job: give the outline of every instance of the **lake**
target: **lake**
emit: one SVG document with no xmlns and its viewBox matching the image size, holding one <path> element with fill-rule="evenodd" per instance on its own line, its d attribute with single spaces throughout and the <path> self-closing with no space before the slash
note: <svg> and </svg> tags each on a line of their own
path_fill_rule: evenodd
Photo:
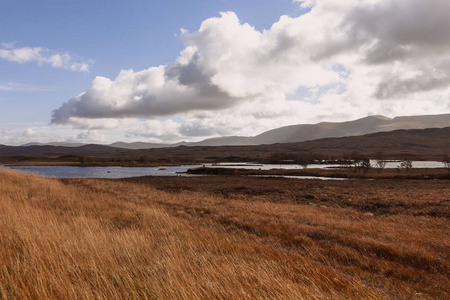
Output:
<svg viewBox="0 0 450 300">
<path fill-rule="evenodd" d="M 146 176 L 180 176 L 184 177 L 201 176 L 205 175 L 189 174 L 185 173 L 188 169 L 200 167 L 202 165 L 163 166 L 165 167 L 89 167 L 67 166 L 10 166 L 0 165 L 0 166 L 25 172 L 34 173 L 48 177 L 65 178 L 98 178 L 115 179 L 135 177 Z M 346 178 L 320 177 L 308 176 L 268 175 L 254 175 L 257 177 L 276 177 L 283 178 L 306 179 L 335 180 L 346 180 Z"/>
<path fill-rule="evenodd" d="M 207 164 L 191 165 L 171 166 L 149 167 L 122 167 L 118 166 L 106 167 L 89 167 L 67 166 L 2 166 L 9 168 L 27 172 L 34 173 L 49 177 L 66 178 L 106 178 L 113 179 L 134 177 L 147 176 L 181 176 L 185 177 L 198 176 L 203 175 L 190 174 L 184 173 L 189 169 L 203 166 L 213 168 L 232 168 L 261 170 L 280 169 L 303 169 L 299 164 L 267 164 L 245 163 L 220 163 L 218 164 Z M 443 162 L 427 161 L 412 161 L 413 168 L 444 168 Z M 335 164 L 310 164 L 307 169 L 317 168 L 321 169 L 328 168 L 335 168 L 340 166 Z M 339 180 L 336 178 L 331 178 L 325 177 L 321 178 L 305 176 L 292 176 L 292 178 L 302 179 L 322 179 Z M 397 161 L 391 161 L 386 163 L 386 168 L 397 168 L 401 163 Z M 375 167 L 375 162 L 371 160 L 371 165 Z M 290 176 L 278 176 L 281 177 L 291 178 Z"/>
<path fill-rule="evenodd" d="M 147 167 L 121 167 L 117 166 L 107 167 L 89 167 L 67 166 L 5 166 L 9 168 L 41 175 L 49 177 L 66 178 L 106 178 L 113 179 L 144 176 L 198 176 L 200 175 L 187 174 L 178 172 L 185 172 L 190 168 L 199 167 L 199 165 L 183 165 L 181 166 Z"/>
<path fill-rule="evenodd" d="M 247 169 L 256 170 L 285 169 L 303 169 L 303 167 L 297 164 L 268 164 L 246 163 L 219 163 L 217 164 L 204 164 L 205 167 L 214 168 L 232 168 Z M 412 168 L 443 168 L 444 166 L 443 162 L 431 161 L 412 161 Z M 319 169 L 334 168 L 338 168 L 342 165 L 334 164 L 309 164 L 306 169 L 312 169 L 316 168 Z M 399 161 L 387 161 L 385 168 L 398 168 L 401 162 Z M 375 168 L 376 161 L 371 159 L 371 166 Z"/>
</svg>

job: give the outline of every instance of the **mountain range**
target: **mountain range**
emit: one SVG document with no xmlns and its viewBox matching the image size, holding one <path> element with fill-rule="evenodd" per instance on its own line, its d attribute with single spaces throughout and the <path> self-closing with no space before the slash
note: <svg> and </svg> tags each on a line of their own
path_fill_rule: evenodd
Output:
<svg viewBox="0 0 450 300">
<path fill-rule="evenodd" d="M 415 129 L 438 128 L 450 127 L 450 114 L 441 114 L 439 115 L 405 116 L 390 118 L 379 115 L 370 116 L 352 121 L 342 122 L 322 122 L 315 124 L 301 124 L 281 127 L 267 131 L 253 137 L 233 136 L 220 137 L 212 138 L 197 142 L 182 142 L 171 144 L 138 142 L 130 143 L 120 142 L 116 142 L 106 146 L 125 149 L 140 149 L 163 148 L 183 146 L 215 146 L 238 145 L 256 145 L 299 142 L 327 138 L 355 136 L 381 132 L 386 132 L 403 129 Z M 87 144 L 78 143 L 50 143 L 46 144 L 36 143 L 29 143 L 21 146 L 40 146 L 45 145 L 50 146 L 79 147 Z"/>
<path fill-rule="evenodd" d="M 445 154 L 449 155 L 450 143 L 450 127 L 440 128 L 398 130 L 355 136 L 327 138 L 291 143 L 280 143 L 256 145 L 199 146 L 183 146 L 163 148 L 150 148 L 137 150 L 118 148 L 105 145 L 90 144 L 77 147 L 51 146 L 50 145 L 14 146 L 0 145 L 0 164 L 27 162 L 68 162 L 79 163 L 82 156 L 98 164 L 131 165 L 150 163 L 159 165 L 174 164 L 187 164 L 211 162 L 224 162 L 264 161 L 274 156 L 296 157 L 307 154 L 315 157 L 336 158 L 342 158 L 354 152 L 371 157 L 380 153 L 388 159 L 434 160 L 441 161 Z"/>
</svg>

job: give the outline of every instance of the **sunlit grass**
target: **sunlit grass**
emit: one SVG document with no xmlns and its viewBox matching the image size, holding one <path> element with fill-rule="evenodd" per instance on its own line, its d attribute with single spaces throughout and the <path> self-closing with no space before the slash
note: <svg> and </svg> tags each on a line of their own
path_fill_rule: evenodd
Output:
<svg viewBox="0 0 450 300">
<path fill-rule="evenodd" d="M 402 214 L 378 216 L 350 207 L 338 207 L 251 200 L 244 196 L 224 197 L 202 192 L 183 191 L 175 193 L 160 191 L 147 185 L 122 181 L 86 179 L 72 180 L 49 179 L 2 169 L 0 173 L 0 299 L 265 299 L 350 299 L 415 298 L 448 299 L 450 241 L 448 219 L 429 216 L 417 216 Z M 410 201 L 428 201 L 414 198 Z"/>
</svg>

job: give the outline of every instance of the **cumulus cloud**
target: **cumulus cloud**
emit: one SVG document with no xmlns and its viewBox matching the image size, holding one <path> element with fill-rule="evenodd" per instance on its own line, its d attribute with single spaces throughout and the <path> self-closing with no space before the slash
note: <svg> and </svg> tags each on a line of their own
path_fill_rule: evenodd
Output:
<svg viewBox="0 0 450 300">
<path fill-rule="evenodd" d="M 39 141 L 42 137 L 40 132 L 34 128 L 26 128 L 8 129 L 0 128 L 0 144 L 13 145 L 18 145 L 30 142 L 31 141 Z"/>
<path fill-rule="evenodd" d="M 87 143 L 102 143 L 106 142 L 106 137 L 102 134 L 97 131 L 93 130 L 87 130 L 89 131 L 79 133 L 76 138 L 80 141 L 78 142 Z"/>
<path fill-rule="evenodd" d="M 450 2 L 441 0 L 424 1 L 414 0 L 384 1 L 368 6 L 358 5 L 350 12 L 345 24 L 350 28 L 351 36 L 356 37 L 360 46 L 364 48 L 363 60 L 366 64 L 379 67 L 385 70 L 383 78 L 378 81 L 375 96 L 380 99 L 402 97 L 419 92 L 424 92 L 446 88 L 450 83 L 450 56 L 449 52 L 450 46 L 450 19 L 447 14 L 450 9 Z"/>
<path fill-rule="evenodd" d="M 84 72 L 89 72 L 91 62 L 77 61 L 69 53 L 60 53 L 41 47 L 25 47 L 19 48 L 15 47 L 13 43 L 2 43 L 0 50 L 0 58 L 12 62 L 22 64 L 31 62 L 35 62 L 40 65 L 47 64 L 51 65 L 52 67 L 65 69 L 73 71 Z"/>
<path fill-rule="evenodd" d="M 154 67 L 138 72 L 130 70 L 122 71 L 114 81 L 103 77 L 95 78 L 92 87 L 82 94 L 72 99 L 53 112 L 52 123 L 69 123 L 73 117 L 96 118 L 116 117 L 121 118 L 133 116 L 148 117 L 171 115 L 183 112 L 199 110 L 216 110 L 229 108 L 245 102 L 254 101 L 269 94 L 293 92 L 299 85 L 313 86 L 329 84 L 338 81 L 339 77 L 327 67 L 316 64 L 303 57 L 285 49 L 287 39 L 280 35 L 285 34 L 271 31 L 260 33 L 248 24 L 241 24 L 234 12 L 222 13 L 220 18 L 212 18 L 203 22 L 198 32 L 192 33 L 185 32 L 182 37 L 187 46 L 175 62 L 164 66 Z"/>
<path fill-rule="evenodd" d="M 108 143 L 108 137 L 114 136 L 115 132 L 108 132 L 108 130 L 100 132 L 96 130 L 92 130 L 80 131 L 76 129 L 64 128 L 60 128 L 48 125 L 35 125 L 27 128 L 30 124 L 24 123 L 18 123 L 13 126 L 15 127 L 5 128 L 0 127 L 0 144 L 9 145 L 23 145 L 31 142 L 48 143 L 54 142 L 69 143 Z"/>
<path fill-rule="evenodd" d="M 179 132 L 181 125 L 173 120 L 148 120 L 140 124 L 135 124 L 126 130 L 126 137 L 131 138 L 137 137 L 142 138 L 156 142 L 166 142 L 179 141 L 177 140 L 183 136 Z"/>
<path fill-rule="evenodd" d="M 52 123 L 73 125 L 86 128 L 99 128 L 116 119 L 152 118 L 128 129 L 127 136 L 167 139 L 234 134 L 253 134 L 278 126 L 318 121 L 325 119 L 338 121 L 370 114 L 398 115 L 441 112 L 449 108 L 450 82 L 450 35 L 449 0 L 368 0 L 364 1 L 352 0 L 295 0 L 304 8 L 309 8 L 308 12 L 298 17 L 283 16 L 267 30 L 259 31 L 250 25 L 240 21 L 235 13 L 227 12 L 203 22 L 198 31 L 192 33 L 182 30 L 181 37 L 186 46 L 175 61 L 167 65 L 152 67 L 142 71 L 124 70 L 113 80 L 97 76 L 88 90 L 66 102 L 52 113 Z M 309 95 L 304 95 L 293 101 L 286 101 L 286 95 L 295 95 L 299 89 L 310 91 Z"/>
</svg>

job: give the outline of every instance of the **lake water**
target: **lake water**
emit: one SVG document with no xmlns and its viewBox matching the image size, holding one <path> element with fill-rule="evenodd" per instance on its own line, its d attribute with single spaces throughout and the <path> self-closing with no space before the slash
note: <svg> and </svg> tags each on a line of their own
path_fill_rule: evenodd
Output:
<svg viewBox="0 0 450 300">
<path fill-rule="evenodd" d="M 185 172 L 190 168 L 200 167 L 197 165 L 183 165 L 181 166 L 147 167 L 89 167 L 67 166 L 16 166 L 12 167 L 6 166 L 9 168 L 27 172 L 34 173 L 49 177 L 66 178 L 106 178 L 113 179 L 144 176 L 198 176 L 200 175 L 195 175 L 178 172 Z"/>
<path fill-rule="evenodd" d="M 200 176 L 204 176 L 202 175 L 182 173 L 187 171 L 188 169 L 200 167 L 201 165 L 166 166 L 164 167 L 89 167 L 67 166 L 8 166 L 0 165 L 0 166 L 25 172 L 34 173 L 48 177 L 65 178 L 99 178 L 114 179 L 147 176 L 181 176 L 185 177 Z M 253 175 L 256 177 L 277 177 L 282 178 L 305 179 L 336 180 L 346 180 L 346 178 L 318 177 L 310 176 L 297 176 L 275 175 Z"/>
<path fill-rule="evenodd" d="M 192 168 L 196 168 L 202 166 L 213 168 L 233 168 L 258 170 L 283 169 L 302 169 L 301 165 L 293 164 L 266 164 L 244 163 L 221 163 L 219 164 L 187 165 L 177 166 L 149 167 L 89 167 L 67 166 L 22 166 L 6 167 L 32 173 L 36 173 L 47 177 L 68 178 L 106 178 L 113 179 L 146 176 L 182 176 L 186 177 L 203 175 L 198 175 L 183 173 Z M 423 161 L 412 161 L 413 168 L 440 168 L 444 167 L 443 162 Z M 339 178 L 322 177 L 324 178 L 305 176 L 280 176 L 278 177 L 305 179 L 339 180 Z M 307 169 L 317 168 L 321 169 L 328 168 L 335 168 L 340 166 L 335 164 L 310 164 Z M 397 161 L 391 161 L 386 163 L 386 168 L 397 168 L 401 163 Z M 371 161 L 372 166 L 375 166 L 375 162 Z"/>
<path fill-rule="evenodd" d="M 221 163 L 217 164 L 204 164 L 204 166 L 211 168 L 234 168 L 256 170 L 285 169 L 303 169 L 303 167 L 297 164 L 267 164 L 245 163 Z M 412 161 L 412 168 L 443 168 L 444 166 L 443 162 L 429 161 Z M 316 169 L 338 168 L 342 165 L 335 164 L 309 164 L 306 169 L 311 169 L 318 168 Z M 385 168 L 398 168 L 401 162 L 399 161 L 387 161 Z M 376 161 L 371 159 L 371 166 L 375 168 Z"/>
<path fill-rule="evenodd" d="M 249 176 L 256 177 L 277 178 L 281 178 L 300 179 L 310 179 L 329 180 L 340 180 L 338 181 L 345 180 L 349 180 L 349 178 L 342 178 L 332 177 L 314 176 L 300 176 L 282 175 L 251 175 Z"/>
</svg>

